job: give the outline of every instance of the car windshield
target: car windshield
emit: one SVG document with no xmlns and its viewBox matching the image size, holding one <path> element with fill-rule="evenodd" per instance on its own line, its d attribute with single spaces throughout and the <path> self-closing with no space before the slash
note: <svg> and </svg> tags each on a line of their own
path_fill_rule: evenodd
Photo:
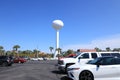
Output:
<svg viewBox="0 0 120 80">
<path fill-rule="evenodd" d="M 77 55 L 72 58 L 77 58 L 81 53 L 77 54 L 75 54 Z"/>
</svg>

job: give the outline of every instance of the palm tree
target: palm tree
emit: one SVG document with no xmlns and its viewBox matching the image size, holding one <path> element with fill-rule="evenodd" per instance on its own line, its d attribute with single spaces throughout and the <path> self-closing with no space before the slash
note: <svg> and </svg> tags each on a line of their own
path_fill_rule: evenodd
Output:
<svg viewBox="0 0 120 80">
<path fill-rule="evenodd" d="M 19 48 L 21 47 L 18 45 L 14 45 L 13 48 L 13 50 L 18 51 L 18 47 Z"/>
<path fill-rule="evenodd" d="M 106 51 L 111 51 L 110 47 L 106 47 Z"/>
<path fill-rule="evenodd" d="M 36 49 L 34 49 L 33 52 L 35 55 L 34 57 L 38 58 L 38 55 L 40 51 Z"/>
<path fill-rule="evenodd" d="M 98 52 L 103 51 L 97 47 L 93 48 Z"/>
<path fill-rule="evenodd" d="M 18 48 L 20 48 L 20 46 L 18 45 L 14 45 L 13 48 L 14 52 L 15 50 L 17 54 L 18 54 Z M 16 56 L 20 57 L 19 56 L 19 55 Z"/>
<path fill-rule="evenodd" d="M 3 46 L 0 46 L 0 50 L 3 49 Z"/>
<path fill-rule="evenodd" d="M 0 46 L 0 54 L 1 56 L 4 48 L 2 47 L 4 46 Z"/>
<path fill-rule="evenodd" d="M 61 48 L 57 48 L 56 51 L 58 51 L 58 56 L 57 54 L 58 57 L 58 61 L 60 58 L 61 51 L 62 49 Z"/>
<path fill-rule="evenodd" d="M 61 48 L 57 48 L 56 51 L 58 51 L 59 55 L 60 54 L 62 49 Z"/>
<path fill-rule="evenodd" d="M 49 47 L 51 54 L 54 48 L 53 47 Z"/>
</svg>

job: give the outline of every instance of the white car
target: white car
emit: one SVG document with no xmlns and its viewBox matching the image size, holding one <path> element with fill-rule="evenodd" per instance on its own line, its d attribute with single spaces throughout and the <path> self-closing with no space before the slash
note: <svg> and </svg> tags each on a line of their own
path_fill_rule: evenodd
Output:
<svg viewBox="0 0 120 80">
<path fill-rule="evenodd" d="M 58 60 L 58 69 L 61 71 L 66 72 L 67 71 L 67 67 L 69 67 L 71 65 L 76 64 L 74 63 L 84 64 L 90 60 L 92 60 L 98 57 L 109 56 L 119 57 L 120 59 L 120 52 L 83 52 L 74 57 L 62 58 Z"/>
<path fill-rule="evenodd" d="M 30 58 L 30 60 L 35 61 L 43 60 L 43 58 Z"/>
<path fill-rule="evenodd" d="M 100 57 L 98 58 L 97 58 L 93 60 L 92 60 L 85 64 L 81 64 L 80 66 L 80 64 L 76 64 L 72 65 L 67 68 L 68 73 L 68 77 L 74 80 L 120 80 L 120 58 L 108 57 Z"/>
</svg>

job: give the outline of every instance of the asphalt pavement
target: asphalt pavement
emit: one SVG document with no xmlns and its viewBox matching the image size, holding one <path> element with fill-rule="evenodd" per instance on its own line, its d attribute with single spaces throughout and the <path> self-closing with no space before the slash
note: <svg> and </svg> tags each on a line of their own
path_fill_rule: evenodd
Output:
<svg viewBox="0 0 120 80">
<path fill-rule="evenodd" d="M 59 72 L 56 65 L 57 63 L 57 61 L 51 60 L 52 61 L 46 60 L 48 61 L 27 61 L 27 62 L 22 64 L 16 63 L 15 62 L 12 66 L 6 67 L 0 67 L 0 80 L 69 80 L 66 74 L 64 73 Z"/>
</svg>

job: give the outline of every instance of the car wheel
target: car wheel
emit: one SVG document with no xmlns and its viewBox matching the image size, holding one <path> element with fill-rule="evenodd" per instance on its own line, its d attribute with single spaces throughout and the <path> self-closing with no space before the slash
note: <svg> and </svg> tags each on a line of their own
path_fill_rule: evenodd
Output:
<svg viewBox="0 0 120 80">
<path fill-rule="evenodd" d="M 5 63 L 2 63 L 2 67 L 8 66 L 7 62 L 3 62 Z"/>
<path fill-rule="evenodd" d="M 93 74 L 89 71 L 84 71 L 80 74 L 79 79 L 80 80 L 94 80 L 94 78 Z"/>
</svg>

